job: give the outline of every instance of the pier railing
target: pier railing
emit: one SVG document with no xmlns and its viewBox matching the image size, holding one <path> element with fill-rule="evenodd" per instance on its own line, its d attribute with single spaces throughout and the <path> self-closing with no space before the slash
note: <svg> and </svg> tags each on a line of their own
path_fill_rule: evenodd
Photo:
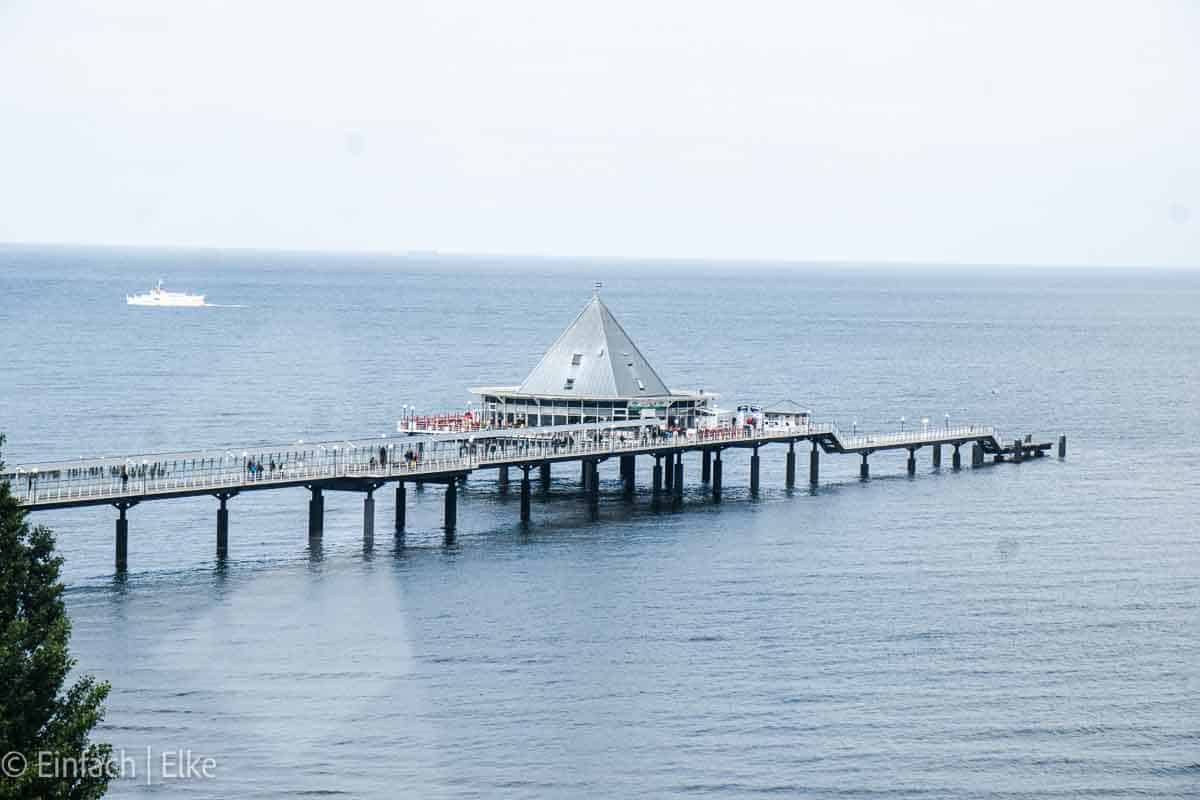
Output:
<svg viewBox="0 0 1200 800">
<path fill-rule="evenodd" d="M 28 506 L 130 501 L 165 496 L 230 492 L 307 484 L 341 479 L 371 481 L 405 480 L 499 466 L 701 446 L 707 444 L 749 445 L 823 436 L 842 452 L 914 446 L 953 439 L 978 440 L 996 436 L 989 426 L 962 426 L 883 434 L 841 435 L 836 426 L 815 424 L 707 429 L 673 433 L 616 426 L 600 423 L 547 433 L 531 428 L 478 431 L 451 441 L 427 441 L 411 438 L 252 448 L 237 453 L 232 450 L 160 454 L 23 465 L 9 468 L 0 478 L 9 480 L 19 503 Z"/>
</svg>

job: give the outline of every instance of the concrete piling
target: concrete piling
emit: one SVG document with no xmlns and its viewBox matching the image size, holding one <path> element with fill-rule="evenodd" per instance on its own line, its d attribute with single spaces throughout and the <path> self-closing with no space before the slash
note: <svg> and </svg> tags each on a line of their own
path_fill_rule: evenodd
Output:
<svg viewBox="0 0 1200 800">
<path fill-rule="evenodd" d="M 711 482 L 712 468 L 712 452 L 706 449 L 702 451 L 702 474 L 701 478 L 702 482 L 707 483 Z"/>
<path fill-rule="evenodd" d="M 523 466 L 520 491 L 521 515 L 521 523 L 529 523 L 531 516 L 531 505 L 530 466 Z"/>
<path fill-rule="evenodd" d="M 712 465 L 712 494 L 714 503 L 721 503 L 722 479 L 722 462 L 720 448 L 714 451 L 714 457 Z"/>
<path fill-rule="evenodd" d="M 1061 434 L 1058 440 L 1058 458 L 1063 459 L 1066 457 L 1066 444 L 1067 438 L 1065 434 Z"/>
<path fill-rule="evenodd" d="M 972 444 L 972 455 L 971 462 L 973 468 L 981 467 L 984 463 L 985 455 L 982 446 L 977 442 Z"/>
<path fill-rule="evenodd" d="M 655 464 L 652 471 L 652 493 L 655 497 L 662 493 L 663 486 L 663 478 L 662 457 L 659 455 L 655 455 Z"/>
<path fill-rule="evenodd" d="M 868 480 L 870 474 L 869 469 L 868 456 L 868 452 L 864 452 L 860 455 L 862 459 L 860 467 L 860 480 Z"/>
<path fill-rule="evenodd" d="M 547 493 L 550 489 L 551 481 L 551 465 L 548 461 L 540 465 L 540 482 L 542 491 Z"/>
<path fill-rule="evenodd" d="M 228 538 L 229 516 L 227 505 L 227 501 L 232 494 L 227 493 L 222 493 L 215 495 L 219 501 L 219 507 L 217 513 L 217 523 L 216 554 L 218 559 L 222 560 L 226 558 L 228 554 Z"/>
<path fill-rule="evenodd" d="M 682 453 L 678 453 L 675 460 L 674 469 L 673 492 L 673 504 L 677 508 L 681 507 L 683 496 L 683 468 Z"/>
<path fill-rule="evenodd" d="M 810 486 L 815 487 L 819 484 L 819 466 L 820 456 L 817 442 L 813 440 L 810 455 Z"/>
<path fill-rule="evenodd" d="M 311 496 L 309 504 L 309 519 L 308 530 L 310 539 L 320 539 L 323 535 L 323 521 L 324 501 L 322 491 L 320 487 L 314 486 L 310 488 Z"/>
<path fill-rule="evenodd" d="M 509 487 L 509 466 L 503 466 L 499 468 L 498 485 L 499 492 L 502 494 L 507 494 Z"/>
<path fill-rule="evenodd" d="M 127 570 L 128 556 L 128 521 L 126 515 L 127 510 L 133 504 L 119 503 L 114 505 L 120 513 L 115 526 L 115 568 L 118 573 L 123 573 Z"/>
<path fill-rule="evenodd" d="M 757 446 L 753 448 L 750 464 L 750 490 L 752 495 L 758 495 L 759 491 L 759 473 L 760 459 Z"/>
<path fill-rule="evenodd" d="M 960 450 L 960 445 L 956 443 L 953 445 L 952 460 L 952 466 L 953 470 L 960 470 L 962 467 L 962 460 Z"/>
<path fill-rule="evenodd" d="M 916 470 L 916 449 L 911 447 L 908 451 L 908 457 L 906 467 L 908 476 L 915 476 Z"/>
<path fill-rule="evenodd" d="M 636 456 L 632 455 L 621 456 L 621 468 L 624 485 L 623 489 L 626 497 L 630 497 L 634 494 L 636 486 Z"/>
<path fill-rule="evenodd" d="M 447 481 L 444 499 L 444 528 L 447 534 L 451 534 L 455 531 L 457 523 L 457 490 L 458 482 L 456 478 L 452 478 Z"/>
<path fill-rule="evenodd" d="M 368 551 L 372 549 L 374 545 L 375 507 L 375 500 L 373 496 L 373 490 L 368 490 L 364 499 L 363 514 L 363 543 L 364 551 Z"/>
<path fill-rule="evenodd" d="M 789 445 L 786 460 L 786 475 L 785 482 L 786 488 L 791 489 L 795 486 L 796 461 L 795 450 L 795 444 L 793 440 Z"/>
<path fill-rule="evenodd" d="M 942 461 L 942 448 L 940 444 L 936 444 L 932 446 L 932 467 L 935 469 L 940 469 Z"/>
<path fill-rule="evenodd" d="M 406 482 L 400 481 L 395 490 L 395 534 L 403 534 L 406 526 Z"/>
</svg>

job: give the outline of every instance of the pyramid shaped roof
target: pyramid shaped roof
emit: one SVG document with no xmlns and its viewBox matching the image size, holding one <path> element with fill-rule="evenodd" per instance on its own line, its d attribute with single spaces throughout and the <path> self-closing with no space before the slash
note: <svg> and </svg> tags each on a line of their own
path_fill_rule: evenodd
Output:
<svg viewBox="0 0 1200 800">
<path fill-rule="evenodd" d="M 549 348 L 517 390 L 520 394 L 540 396 L 575 396 L 593 398 L 630 398 L 671 395 L 670 391 L 596 293 L 576 318 Z"/>
</svg>

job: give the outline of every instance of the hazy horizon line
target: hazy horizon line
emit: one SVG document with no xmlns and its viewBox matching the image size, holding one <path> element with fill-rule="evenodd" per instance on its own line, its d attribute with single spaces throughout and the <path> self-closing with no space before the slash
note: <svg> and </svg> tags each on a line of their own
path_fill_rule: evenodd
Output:
<svg viewBox="0 0 1200 800">
<path fill-rule="evenodd" d="M 471 261 L 527 259 L 550 262 L 586 262 L 609 261 L 650 263 L 666 265 L 683 265 L 696 264 L 725 265 L 742 264 L 762 267 L 795 268 L 827 267 L 832 268 L 883 268 L 894 269 L 917 268 L 940 270 L 966 267 L 971 269 L 1024 271 L 1053 270 L 1071 271 L 1092 270 L 1109 272 L 1132 271 L 1183 272 L 1197 271 L 1200 264 L 1137 264 L 1034 262 L 1011 263 L 978 261 L 968 262 L 903 260 L 866 260 L 844 259 L 835 260 L 755 257 L 654 256 L 634 255 L 594 255 L 543 253 L 478 252 L 415 248 L 406 250 L 354 249 L 320 249 L 180 244 L 151 244 L 11 241 L 0 241 L 0 248 L 52 249 L 189 252 L 202 254 L 239 253 L 257 253 L 292 256 L 347 256 L 404 259 L 420 258 Z"/>
</svg>

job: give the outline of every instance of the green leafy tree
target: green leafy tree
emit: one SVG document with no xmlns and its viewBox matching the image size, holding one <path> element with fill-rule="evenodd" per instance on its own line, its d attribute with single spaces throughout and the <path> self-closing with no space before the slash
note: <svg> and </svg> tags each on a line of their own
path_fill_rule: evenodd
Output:
<svg viewBox="0 0 1200 800">
<path fill-rule="evenodd" d="M 111 746 L 90 742 L 90 732 L 102 718 L 110 685 L 85 675 L 64 691 L 64 683 L 74 663 L 68 652 L 70 626 L 62 596 L 65 588 L 60 580 L 61 557 L 56 555 L 53 532 L 42 526 L 30 527 L 7 481 L 0 482 L 0 798 L 95 798 L 104 795 L 110 779 Z"/>
</svg>

